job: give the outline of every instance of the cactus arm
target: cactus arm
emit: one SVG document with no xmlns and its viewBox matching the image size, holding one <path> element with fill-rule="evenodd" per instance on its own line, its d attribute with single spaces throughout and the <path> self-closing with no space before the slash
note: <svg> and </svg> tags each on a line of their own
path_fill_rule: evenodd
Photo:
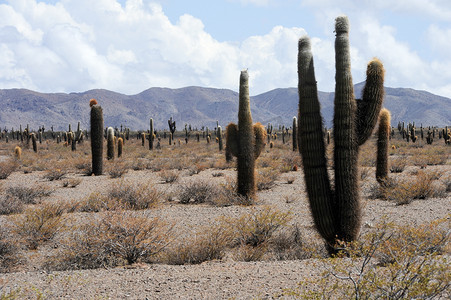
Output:
<svg viewBox="0 0 451 300">
<path fill-rule="evenodd" d="M 376 178 L 379 183 L 383 184 L 388 178 L 388 145 L 390 133 L 391 132 L 390 128 L 390 117 L 391 119 L 390 112 L 386 109 L 382 109 L 380 113 L 379 127 L 378 131 L 377 148 L 376 173 Z"/>
<path fill-rule="evenodd" d="M 261 123 L 257 123 L 253 125 L 253 129 L 255 137 L 254 152 L 254 158 L 257 159 L 260 155 L 266 144 L 265 142 L 267 135 L 266 131 L 264 127 Z"/>
<path fill-rule="evenodd" d="M 236 157 L 238 156 L 238 128 L 236 124 L 234 123 L 230 123 L 226 128 L 226 155 L 228 153 Z"/>
<path fill-rule="evenodd" d="M 299 40 L 298 65 L 298 71 L 299 83 L 298 87 L 299 95 L 298 141 L 299 145 L 299 149 L 302 159 L 306 186 L 310 207 L 317 230 L 327 242 L 333 243 L 335 236 L 335 226 L 333 198 L 327 171 L 327 162 L 322 128 L 323 128 L 314 70 L 313 59 L 311 51 L 310 41 L 308 37 L 304 37 Z"/>
<path fill-rule="evenodd" d="M 367 76 L 365 85 L 362 96 L 362 100 L 358 101 L 357 122 L 358 144 L 359 146 L 365 143 L 366 141 L 371 135 L 376 124 L 382 105 L 384 97 L 384 75 L 385 71 L 382 63 L 376 58 L 375 58 L 369 62 L 367 66 L 366 76 Z"/>
</svg>

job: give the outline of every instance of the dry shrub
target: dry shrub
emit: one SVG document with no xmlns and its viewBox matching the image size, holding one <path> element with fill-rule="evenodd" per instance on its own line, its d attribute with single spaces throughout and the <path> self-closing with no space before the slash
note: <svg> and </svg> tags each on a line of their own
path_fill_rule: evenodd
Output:
<svg viewBox="0 0 451 300">
<path fill-rule="evenodd" d="M 46 186 L 39 185 L 34 187 L 26 186 L 15 186 L 7 188 L 5 191 L 6 196 L 10 198 L 16 198 L 21 202 L 25 204 L 35 204 L 41 201 L 43 197 L 49 197 L 53 192 L 53 190 Z M 40 201 L 35 201 L 38 199 Z"/>
<path fill-rule="evenodd" d="M 0 229 L 0 272 L 12 272 L 18 264 L 20 262 L 21 258 L 19 254 L 19 247 L 17 244 L 8 228 L 1 226 Z M 2 299 L 0 295 L 0 299 Z M 0 290 L 1 292 L 1 287 Z"/>
<path fill-rule="evenodd" d="M 270 245 L 269 249 L 273 257 L 278 260 L 291 260 L 306 259 L 321 255 L 321 252 L 324 252 L 316 246 L 307 243 L 298 225 L 293 225 L 280 229 L 271 239 L 269 245 Z"/>
<path fill-rule="evenodd" d="M 159 172 L 159 175 L 161 179 L 162 179 L 164 183 L 174 183 L 179 177 L 179 172 L 175 170 L 163 170 Z"/>
<path fill-rule="evenodd" d="M 275 185 L 275 181 L 277 180 L 279 175 L 279 171 L 276 169 L 269 168 L 265 168 L 263 169 L 259 169 L 256 176 L 257 188 L 259 191 L 262 190 L 266 190 L 270 189 Z"/>
<path fill-rule="evenodd" d="M 283 212 L 267 207 L 260 211 L 253 209 L 250 213 L 244 214 L 237 218 L 229 220 L 224 220 L 228 226 L 233 238 L 233 246 L 238 248 L 234 256 L 239 260 L 250 261 L 259 260 L 266 252 L 275 232 L 279 229 L 284 226 L 290 221 L 291 217 L 290 213 Z"/>
<path fill-rule="evenodd" d="M 43 178 L 50 181 L 59 180 L 60 180 L 66 176 L 68 170 L 60 168 L 54 168 L 56 169 L 49 170 L 44 174 Z"/>
<path fill-rule="evenodd" d="M 118 207 L 117 203 L 114 203 L 105 196 L 98 192 L 94 192 L 82 200 L 74 204 L 69 208 L 70 204 L 67 204 L 68 208 L 67 207 L 68 212 L 96 212 L 112 210 L 116 209 Z"/>
<path fill-rule="evenodd" d="M 78 186 L 82 181 L 80 178 L 70 178 L 68 179 L 64 179 L 62 183 L 62 186 L 65 187 L 74 188 Z"/>
<path fill-rule="evenodd" d="M 450 233 L 448 220 L 439 220 L 429 224 L 412 227 L 381 223 L 372 231 L 362 236 L 359 241 L 347 246 L 346 252 L 334 258 L 323 260 L 324 270 L 321 279 L 309 282 L 304 282 L 298 290 L 285 291 L 284 295 L 296 296 L 301 299 L 448 299 L 451 280 L 451 274 L 449 270 L 449 258 L 442 254 L 449 250 Z"/>
<path fill-rule="evenodd" d="M 203 262 L 218 259 L 222 259 L 230 242 L 230 233 L 225 230 L 224 226 L 210 226 L 199 229 L 194 235 L 191 235 L 189 240 L 182 241 L 170 248 L 164 255 L 163 262 L 174 265 L 193 264 L 199 264 Z"/>
<path fill-rule="evenodd" d="M 416 178 L 402 179 L 396 181 L 392 180 L 380 186 L 380 192 L 381 198 L 393 201 L 398 205 L 408 204 L 416 199 L 425 199 L 433 197 L 438 197 L 444 195 L 445 186 L 439 187 L 434 181 L 438 176 L 436 172 L 419 171 L 415 177 Z"/>
<path fill-rule="evenodd" d="M 21 215 L 14 216 L 12 219 L 12 232 L 16 234 L 24 241 L 28 248 L 34 250 L 40 245 L 48 241 L 52 240 L 57 233 L 63 226 L 63 215 L 64 209 L 61 204 L 46 203 L 39 206 L 28 209 Z"/>
<path fill-rule="evenodd" d="M 127 264 L 131 264 L 140 261 L 149 261 L 167 247 L 171 238 L 172 227 L 164 223 L 157 218 L 152 218 L 143 213 L 137 215 L 124 211 L 114 211 L 102 216 L 98 216 L 94 219 L 86 224 L 80 225 L 72 229 L 67 233 L 67 237 L 60 241 L 60 245 L 58 253 L 46 262 L 46 268 L 54 270 L 86 269 L 104 267 L 109 267 Z"/>
<path fill-rule="evenodd" d="M 405 157 L 396 157 L 398 158 L 393 158 L 390 162 L 390 172 L 393 173 L 402 173 L 407 165 L 407 158 Z"/>
<path fill-rule="evenodd" d="M 9 195 L 2 195 L 4 194 L 0 195 L 0 215 L 4 215 L 17 214 L 22 212 L 24 208 L 24 202 L 22 202 L 19 198 L 13 197 Z"/>
<path fill-rule="evenodd" d="M 18 167 L 17 161 L 10 159 L 9 160 L 3 161 L 0 162 L 0 179 L 4 179 L 8 178 L 11 173 L 15 171 Z"/>
<path fill-rule="evenodd" d="M 218 188 L 206 181 L 195 181 L 190 183 L 184 184 L 179 187 L 178 195 L 180 203 L 184 204 L 193 203 L 210 203 L 214 201 L 214 198 L 218 196 L 219 192 Z"/>
<path fill-rule="evenodd" d="M 153 208 L 159 203 L 163 197 L 163 193 L 150 186 L 150 184 L 136 184 L 126 181 L 121 181 L 117 183 L 114 183 L 108 193 L 107 197 L 114 202 L 120 203 L 127 209 L 137 210 Z"/>
<path fill-rule="evenodd" d="M 121 177 L 128 172 L 129 168 L 129 166 L 123 161 L 115 161 L 108 165 L 108 166 L 106 169 L 107 173 L 109 174 L 110 178 L 119 178 Z"/>
</svg>

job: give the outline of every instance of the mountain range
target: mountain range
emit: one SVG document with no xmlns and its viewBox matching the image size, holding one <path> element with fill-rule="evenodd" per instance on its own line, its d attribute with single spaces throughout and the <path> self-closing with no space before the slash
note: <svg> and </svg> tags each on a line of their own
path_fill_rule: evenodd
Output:
<svg viewBox="0 0 451 300">
<path fill-rule="evenodd" d="M 83 129 L 89 129 L 89 100 L 95 98 L 103 109 L 105 126 L 119 127 L 123 125 L 133 130 L 148 129 L 150 117 L 154 119 L 154 126 L 159 130 L 168 129 L 167 120 L 172 116 L 176 121 L 178 131 L 182 129 L 186 123 L 196 127 L 207 126 L 214 129 L 217 120 L 224 127 L 231 122 L 237 122 L 238 104 L 238 93 L 231 90 L 199 87 L 194 86 L 175 89 L 153 87 L 135 95 L 126 95 L 107 90 L 97 89 L 79 93 L 41 93 L 25 89 L 0 89 L 0 126 L 7 129 L 23 127 L 29 124 L 33 130 L 44 125 L 48 130 L 52 125 L 55 130 L 67 130 L 69 123 L 74 129 L 79 121 Z M 416 126 L 444 126 L 451 125 L 451 99 L 435 95 L 425 91 L 403 88 L 385 88 L 384 106 L 391 111 L 393 127 L 399 122 L 415 122 Z M 276 126 L 280 125 L 291 126 L 293 116 L 297 116 L 298 97 L 297 88 L 281 88 L 251 97 L 251 109 L 254 122 L 260 122 L 265 125 L 269 122 Z M 325 126 L 332 127 L 334 93 L 318 92 Z M 364 83 L 355 84 L 355 95 L 359 99 Z"/>
</svg>

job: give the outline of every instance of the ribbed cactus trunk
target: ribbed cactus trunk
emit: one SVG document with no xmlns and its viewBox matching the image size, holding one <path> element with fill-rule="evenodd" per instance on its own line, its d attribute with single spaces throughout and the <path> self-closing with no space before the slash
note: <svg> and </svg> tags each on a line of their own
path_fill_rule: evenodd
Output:
<svg viewBox="0 0 451 300">
<path fill-rule="evenodd" d="M 240 77 L 239 96 L 238 128 L 239 133 L 238 138 L 238 143 L 240 150 L 237 156 L 237 161 L 238 181 L 237 183 L 238 193 L 250 198 L 254 196 L 255 192 L 255 169 L 254 148 L 255 136 L 254 136 L 252 119 L 250 107 L 249 86 L 249 77 L 247 71 L 241 71 Z"/>
<path fill-rule="evenodd" d="M 376 173 L 376 178 L 379 183 L 384 184 L 388 178 L 388 149 L 390 133 L 390 122 L 391 118 L 390 113 L 387 109 L 382 109 L 380 113 L 379 127 L 378 131 L 377 148 Z"/>
<path fill-rule="evenodd" d="M 118 157 L 118 158 L 122 157 L 123 149 L 123 145 L 124 141 L 123 138 L 119 137 L 121 138 L 118 138 L 117 146 L 118 150 L 117 149 Z"/>
<path fill-rule="evenodd" d="M 382 64 L 377 60 L 373 60 L 368 64 L 367 73 L 367 80 L 363 94 L 363 99 L 357 104 L 354 95 L 350 64 L 349 25 L 347 17 L 341 16 L 336 19 L 335 31 L 336 35 L 335 48 L 336 70 L 335 106 L 334 115 L 334 153 L 335 189 L 332 190 L 327 171 L 327 164 L 322 123 L 312 56 L 309 37 L 300 38 L 299 45 L 298 67 L 299 83 L 299 118 L 298 122 L 299 148 L 303 161 L 306 185 L 311 209 L 316 227 L 326 241 L 331 253 L 336 252 L 336 242 L 341 241 L 348 242 L 356 239 L 360 228 L 361 216 L 358 183 L 358 153 L 359 145 L 363 144 L 372 133 L 381 107 L 384 93 L 383 88 L 383 80 L 384 72 Z"/>
<path fill-rule="evenodd" d="M 149 150 L 153 150 L 154 136 L 154 123 L 152 117 L 150 120 L 150 126 L 149 143 Z"/>
<path fill-rule="evenodd" d="M 31 137 L 33 150 L 36 154 L 38 152 L 37 147 L 37 141 L 35 133 L 31 133 Z"/>
<path fill-rule="evenodd" d="M 223 142 L 222 133 L 222 129 L 220 125 L 218 125 L 217 128 L 217 134 L 219 147 L 219 151 L 222 151 L 223 149 Z"/>
<path fill-rule="evenodd" d="M 101 106 L 97 105 L 92 105 L 91 108 L 90 118 L 91 130 L 91 142 L 92 164 L 92 171 L 95 176 L 102 175 L 103 169 L 103 131 L 104 133 L 103 124 L 103 112 Z"/>
<path fill-rule="evenodd" d="M 108 127 L 107 132 L 107 159 L 109 160 L 113 160 L 115 155 L 115 151 L 114 136 L 114 130 L 112 127 Z"/>
</svg>

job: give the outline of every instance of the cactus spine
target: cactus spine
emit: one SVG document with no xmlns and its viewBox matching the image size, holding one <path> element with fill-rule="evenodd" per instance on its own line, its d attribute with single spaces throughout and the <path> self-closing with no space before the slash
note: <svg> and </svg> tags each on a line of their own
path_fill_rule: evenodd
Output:
<svg viewBox="0 0 451 300">
<path fill-rule="evenodd" d="M 150 125 L 149 142 L 149 150 L 153 150 L 154 134 L 154 123 L 152 117 L 150 120 Z"/>
<path fill-rule="evenodd" d="M 357 106 L 354 96 L 350 65 L 350 56 L 348 34 L 349 26 L 347 17 L 341 16 L 336 19 L 335 31 L 336 35 L 335 48 L 336 70 L 336 78 L 334 122 L 334 149 L 335 189 L 332 190 L 327 171 L 327 165 L 324 136 L 312 56 L 309 37 L 304 37 L 299 40 L 298 71 L 299 79 L 299 116 L 298 127 L 299 145 L 304 167 L 305 179 L 310 205 L 316 228 L 325 240 L 329 248 L 329 253 L 335 253 L 337 241 L 349 242 L 355 240 L 359 231 L 361 218 L 358 189 L 358 168 L 357 164 L 358 154 L 358 147 L 370 136 L 375 124 L 383 99 L 383 84 L 384 70 L 381 62 L 375 58 L 367 66 L 367 79 L 363 94 L 363 98 Z"/>
<path fill-rule="evenodd" d="M 115 151 L 114 134 L 114 130 L 112 127 L 108 127 L 107 132 L 107 159 L 110 160 L 114 159 Z"/>
<path fill-rule="evenodd" d="M 91 135 L 91 142 L 92 164 L 92 171 L 95 176 L 102 175 L 103 169 L 103 131 L 104 133 L 103 124 L 103 112 L 101 106 L 97 105 L 97 101 L 91 99 L 90 103 L 91 109 L 90 115 Z"/>
<path fill-rule="evenodd" d="M 382 109 L 380 113 L 379 127 L 378 131 L 377 148 L 376 174 L 376 178 L 379 183 L 383 184 L 388 178 L 388 149 L 390 133 L 390 121 L 391 117 L 390 112 L 386 109 Z"/>
<path fill-rule="evenodd" d="M 265 144 L 266 132 L 264 126 L 259 123 L 253 125 L 250 107 L 249 86 L 248 82 L 249 78 L 247 71 L 241 71 L 239 93 L 239 101 L 238 124 L 230 123 L 226 129 L 226 143 L 229 153 L 237 157 L 237 192 L 248 199 L 252 199 L 255 195 L 255 161 L 260 154 Z"/>
</svg>

